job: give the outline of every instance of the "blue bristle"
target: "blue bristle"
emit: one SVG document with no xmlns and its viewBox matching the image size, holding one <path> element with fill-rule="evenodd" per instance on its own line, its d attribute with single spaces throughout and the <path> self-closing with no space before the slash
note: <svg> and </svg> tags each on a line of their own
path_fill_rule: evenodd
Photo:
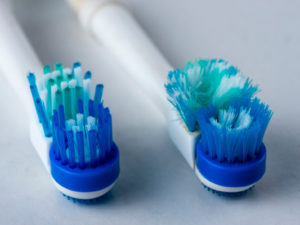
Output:
<svg viewBox="0 0 300 225">
<path fill-rule="evenodd" d="M 108 108 L 105 108 L 104 114 L 105 122 L 105 130 L 106 138 L 105 136 L 106 142 L 106 150 L 108 154 L 110 153 L 111 149 L 112 146 L 110 145 L 112 144 L 111 141 L 111 135 L 112 125 L 111 116 Z"/>
<path fill-rule="evenodd" d="M 81 131 L 77 131 L 76 134 L 76 138 L 77 148 L 78 154 L 79 166 L 81 169 L 85 168 L 85 160 L 84 145 L 83 132 Z"/>
<path fill-rule="evenodd" d="M 30 85 L 34 85 L 35 86 L 36 85 L 36 81 L 35 76 L 33 73 L 29 73 L 27 77 L 28 80 Z"/>
<path fill-rule="evenodd" d="M 98 104 L 98 115 L 97 113 L 98 119 L 98 126 L 103 126 L 104 122 L 104 108 L 102 103 Z"/>
<path fill-rule="evenodd" d="M 272 113 L 268 106 L 262 103 L 256 98 L 253 100 L 245 98 L 238 98 L 233 100 L 227 109 L 218 110 L 215 106 L 211 105 L 207 108 L 202 108 L 198 114 L 198 122 L 202 132 L 201 142 L 202 141 L 204 151 L 212 158 L 217 158 L 220 162 L 225 161 L 232 163 L 236 161 L 243 162 L 249 160 L 254 159 L 261 149 L 262 140 L 268 124 L 272 116 Z"/>
<path fill-rule="evenodd" d="M 65 139 L 65 135 L 64 130 L 60 127 L 59 122 L 59 116 L 57 110 L 55 110 L 54 109 L 52 118 L 53 134 L 53 139 L 54 143 L 56 146 L 55 150 L 56 158 L 60 160 L 61 160 L 62 164 L 64 165 L 68 162 L 67 159 L 65 148 L 66 146 Z"/>
<path fill-rule="evenodd" d="M 84 76 L 84 79 L 91 79 L 92 78 L 92 74 L 91 71 L 87 71 Z"/>
<path fill-rule="evenodd" d="M 56 160 L 60 160 L 59 145 L 58 138 L 58 134 L 59 136 L 57 129 L 58 131 L 58 120 L 57 111 L 54 111 L 54 113 L 52 117 L 52 131 L 53 139 L 53 143 L 56 147 L 54 148 Z"/>
<path fill-rule="evenodd" d="M 61 159 L 61 163 L 64 165 L 68 163 L 68 161 L 66 153 L 66 147 L 65 138 L 65 134 L 64 130 L 59 128 L 58 130 L 57 128 L 58 140 L 59 146 L 58 146 L 60 153 Z"/>
<path fill-rule="evenodd" d="M 59 114 L 55 109 L 53 116 L 53 121 L 52 125 L 53 127 L 54 141 L 57 142 L 58 147 L 61 160 L 67 161 L 70 167 L 74 168 L 78 166 L 81 170 L 87 166 L 96 167 L 101 164 L 105 163 L 110 156 L 113 142 L 112 131 L 112 120 L 110 112 L 108 108 L 103 108 L 103 104 L 99 104 L 100 112 L 97 119 L 91 116 L 85 120 L 83 118 L 83 114 L 77 114 L 77 119 L 73 124 L 72 120 L 67 121 L 67 126 L 62 124 L 64 120 L 63 110 L 60 106 L 60 110 Z M 65 139 L 65 146 L 60 142 Z M 74 127 L 70 131 L 70 125 Z M 63 146 L 64 152 L 62 152 L 61 146 Z M 66 160 L 63 154 L 66 153 Z"/>
<path fill-rule="evenodd" d="M 102 164 L 106 161 L 106 148 L 105 150 L 106 142 L 105 137 L 104 133 L 105 135 L 105 130 L 104 126 L 100 126 L 98 129 L 97 135 L 97 139 L 99 148 L 99 163 Z"/>
<path fill-rule="evenodd" d="M 38 109 L 38 106 L 36 105 L 37 101 L 40 101 L 40 97 L 37 89 L 35 76 L 34 75 L 33 73 L 29 73 L 29 75 L 27 77 L 28 80 L 30 85 L 30 89 L 33 99 L 34 103 L 37 113 L 40 124 L 41 122 L 41 108 Z"/>
<path fill-rule="evenodd" d="M 83 114 L 84 112 L 83 102 L 82 99 L 78 99 L 78 113 Z"/>
<path fill-rule="evenodd" d="M 60 105 L 59 108 L 59 121 L 60 125 L 64 130 L 65 128 L 65 116 L 64 109 L 63 105 Z"/>
<path fill-rule="evenodd" d="M 92 167 L 96 167 L 97 163 L 97 159 L 96 144 L 96 134 L 97 136 L 96 130 L 90 130 L 88 133 L 89 142 L 90 154 L 91 158 L 90 156 L 90 162 Z"/>
<path fill-rule="evenodd" d="M 81 63 L 79 62 L 75 62 L 73 65 L 73 69 L 76 68 L 81 67 Z"/>
<path fill-rule="evenodd" d="M 94 98 L 94 104 L 95 102 L 94 106 L 95 116 L 99 115 L 98 114 L 98 104 L 101 103 L 101 102 L 103 91 L 104 86 L 101 84 L 100 84 L 96 85 L 96 86 Z"/>
<path fill-rule="evenodd" d="M 44 134 L 46 137 L 50 137 L 52 135 L 48 118 L 46 112 L 45 108 L 41 100 L 40 99 L 36 99 L 35 104 L 36 102 L 36 109 L 40 123 L 41 123 L 43 128 Z"/>
<path fill-rule="evenodd" d="M 75 154 L 74 137 L 73 132 L 71 129 L 69 132 L 68 130 L 66 134 L 67 136 L 68 144 L 69 160 L 69 164 L 71 168 L 75 168 L 76 164 L 75 158 Z"/>
<path fill-rule="evenodd" d="M 88 106 L 89 116 L 95 117 L 93 116 L 95 116 L 94 107 L 94 101 L 93 100 L 89 100 L 88 102 Z"/>
<path fill-rule="evenodd" d="M 74 63 L 72 77 L 62 76 L 63 68 L 61 64 L 56 64 L 55 70 L 60 71 L 53 74 L 49 65 L 45 66 L 44 71 L 45 76 L 39 80 L 39 87 L 37 87 L 35 75 L 31 72 L 27 76 L 38 117 L 41 124 L 47 137 L 52 135 L 53 139 L 54 151 L 55 159 L 59 161 L 62 165 L 67 165 L 72 168 L 77 168 L 96 167 L 106 162 L 109 156 L 113 141 L 112 134 L 112 124 L 110 112 L 108 108 L 104 108 L 102 100 L 103 88 L 102 84 L 97 84 L 94 99 L 89 99 L 89 95 L 82 96 L 84 88 L 82 84 L 81 67 L 81 63 Z M 90 71 L 84 74 L 84 79 L 90 79 L 92 75 Z M 52 85 L 58 86 L 57 91 Z M 39 92 L 40 87 L 41 94 L 41 98 Z M 57 76 L 61 76 L 59 80 Z M 55 92 L 51 92 L 55 89 Z M 52 111 L 52 105 L 54 106 Z"/>
</svg>

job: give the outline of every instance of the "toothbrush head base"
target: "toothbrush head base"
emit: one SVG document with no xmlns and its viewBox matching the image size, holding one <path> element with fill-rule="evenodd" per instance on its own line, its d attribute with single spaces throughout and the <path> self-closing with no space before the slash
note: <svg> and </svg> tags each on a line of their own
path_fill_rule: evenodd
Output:
<svg viewBox="0 0 300 225">
<path fill-rule="evenodd" d="M 112 183 L 112 184 L 105 188 L 97 191 L 87 192 L 79 192 L 70 190 L 64 187 L 59 184 L 52 178 L 52 180 L 57 189 L 65 196 L 74 200 L 80 201 L 84 200 L 92 200 L 97 199 L 109 192 L 114 186 L 116 182 L 116 181 Z"/>
<path fill-rule="evenodd" d="M 247 186 L 241 187 L 227 187 L 215 184 L 208 180 L 199 172 L 198 168 L 195 168 L 195 173 L 204 186 L 206 188 L 214 193 L 217 193 L 223 195 L 229 195 L 234 194 L 234 195 L 238 194 L 239 195 L 245 192 L 246 192 L 254 187 L 255 183 Z"/>
<path fill-rule="evenodd" d="M 221 162 L 216 159 L 210 158 L 204 151 L 200 140 L 197 146 L 197 156 L 195 172 L 198 177 L 202 183 L 206 186 L 211 189 L 219 192 L 230 193 L 237 193 L 245 191 L 249 189 L 255 185 L 263 176 L 265 172 L 266 164 L 266 149 L 264 144 L 262 143 L 260 151 L 255 159 L 249 160 L 242 163 L 240 162 L 230 163 L 226 162 Z"/>
<path fill-rule="evenodd" d="M 116 144 L 113 144 L 111 151 L 107 159 L 103 164 L 99 163 L 97 167 L 92 167 L 89 165 L 84 168 L 80 168 L 78 164 L 75 168 L 71 168 L 69 164 L 63 165 L 61 160 L 57 160 L 54 151 L 54 145 L 52 145 L 49 153 L 50 157 L 50 161 L 51 175 L 57 188 L 64 194 L 73 198 L 87 200 L 98 198 L 108 192 L 115 184 L 120 172 L 119 159 L 119 152 Z"/>
</svg>

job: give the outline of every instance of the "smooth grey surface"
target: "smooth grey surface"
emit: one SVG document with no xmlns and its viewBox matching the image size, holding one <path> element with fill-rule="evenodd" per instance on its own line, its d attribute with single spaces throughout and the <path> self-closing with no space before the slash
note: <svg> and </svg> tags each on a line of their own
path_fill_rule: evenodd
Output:
<svg viewBox="0 0 300 225">
<path fill-rule="evenodd" d="M 241 198 L 226 198 L 215 195 L 205 190 L 167 136 L 166 123 L 158 111 L 134 84 L 115 59 L 80 27 L 73 13 L 62 0 L 17 0 L 14 5 L 17 17 L 44 64 L 60 61 L 65 65 L 70 65 L 75 61 L 80 60 L 85 68 L 89 68 L 94 74 L 94 83 L 101 82 L 105 84 L 104 95 L 105 104 L 112 110 L 115 139 L 119 146 L 121 154 L 121 176 L 115 188 L 99 204 L 91 205 L 75 204 L 60 195 L 52 183 L 29 140 L 27 120 L 23 112 L 21 103 L 10 89 L 7 82 L 0 75 L 0 101 L 1 105 L 0 130 L 0 224 L 174 224 L 299 224 L 300 216 L 300 122 L 299 86 L 300 78 L 299 66 L 300 54 L 300 1 L 271 1 L 267 0 L 229 1 L 163 1 L 157 0 L 149 1 L 131 0 L 125 1 L 138 20 L 172 64 L 177 67 L 182 67 L 186 60 L 192 60 L 196 57 L 215 58 L 225 58 L 238 67 L 260 85 L 261 91 L 259 96 L 270 105 L 274 114 L 264 140 L 268 149 L 267 170 L 266 175 L 253 191 Z"/>
</svg>

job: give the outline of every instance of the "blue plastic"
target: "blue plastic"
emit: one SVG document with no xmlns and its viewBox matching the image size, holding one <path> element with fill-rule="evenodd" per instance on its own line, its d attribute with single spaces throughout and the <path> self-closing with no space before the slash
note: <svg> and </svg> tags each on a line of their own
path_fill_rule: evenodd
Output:
<svg viewBox="0 0 300 225">
<path fill-rule="evenodd" d="M 49 153 L 50 157 L 50 161 L 51 171 L 52 176 L 55 181 L 62 186 L 70 190 L 80 192 L 91 192 L 101 190 L 109 186 L 115 182 L 118 177 L 120 172 L 119 163 L 119 152 L 117 147 L 114 142 L 109 156 L 103 164 L 101 164 L 95 168 L 89 165 L 83 169 L 77 166 L 75 168 L 71 168 L 69 164 L 65 165 L 62 165 L 61 161 L 56 160 L 55 155 L 55 145 L 52 145 Z"/>
<path fill-rule="evenodd" d="M 199 171 L 206 179 L 215 184 L 226 187 L 242 187 L 250 185 L 255 183 L 262 178 L 265 172 L 266 164 L 266 149 L 264 144 L 262 143 L 260 148 L 261 148 L 259 153 L 255 159 L 251 160 L 241 163 L 237 161 L 233 163 L 228 163 L 227 161 L 219 162 L 216 158 L 214 159 L 210 158 L 204 151 L 200 140 L 197 147 L 196 165 Z"/>
</svg>

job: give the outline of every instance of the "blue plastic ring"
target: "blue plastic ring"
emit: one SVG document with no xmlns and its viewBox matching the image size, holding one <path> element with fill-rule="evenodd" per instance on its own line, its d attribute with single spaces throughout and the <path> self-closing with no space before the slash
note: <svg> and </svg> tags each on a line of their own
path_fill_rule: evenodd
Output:
<svg viewBox="0 0 300 225">
<path fill-rule="evenodd" d="M 109 159 L 103 164 L 97 166 L 96 168 L 88 167 L 81 169 L 79 167 L 71 168 L 67 165 L 62 165 L 61 161 L 55 160 L 54 149 L 54 145 L 52 145 L 49 153 L 50 157 L 51 174 L 53 178 L 57 183 L 66 188 L 73 191 L 82 192 L 91 192 L 101 190 L 111 185 L 118 177 L 120 172 L 119 161 L 119 152 L 117 147 L 114 142 Z"/>
<path fill-rule="evenodd" d="M 262 142 L 260 152 L 255 159 L 247 161 L 242 163 L 238 162 L 232 163 L 224 162 L 220 162 L 216 159 L 211 159 L 204 151 L 200 140 L 197 146 L 197 154 L 196 165 L 199 171 L 205 178 L 211 182 L 221 186 L 228 187 L 242 187 L 250 185 L 255 183 L 262 178 L 265 172 L 266 166 L 266 149 L 264 144 Z"/>
</svg>

